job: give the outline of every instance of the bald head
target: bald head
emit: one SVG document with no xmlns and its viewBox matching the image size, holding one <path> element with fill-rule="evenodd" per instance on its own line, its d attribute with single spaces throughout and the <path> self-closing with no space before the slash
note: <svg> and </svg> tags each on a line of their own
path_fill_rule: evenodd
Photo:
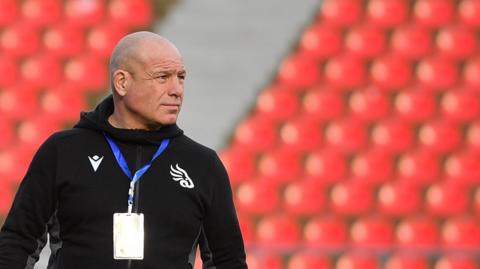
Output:
<svg viewBox="0 0 480 269">
<path fill-rule="evenodd" d="M 122 38 L 115 47 L 111 55 L 109 66 L 111 77 L 117 69 L 123 69 L 130 72 L 133 68 L 133 65 L 141 65 L 148 61 L 149 54 L 155 50 L 173 51 L 175 53 L 181 58 L 180 53 L 173 43 L 172 43 L 167 39 L 155 33 L 144 31 L 129 34 Z"/>
</svg>

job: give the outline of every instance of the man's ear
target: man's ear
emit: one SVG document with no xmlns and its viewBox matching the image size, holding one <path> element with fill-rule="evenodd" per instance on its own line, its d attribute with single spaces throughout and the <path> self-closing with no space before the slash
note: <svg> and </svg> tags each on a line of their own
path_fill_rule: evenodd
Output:
<svg viewBox="0 0 480 269">
<path fill-rule="evenodd" d="M 119 96 L 125 96 L 127 92 L 127 88 L 129 81 L 128 72 L 124 70 L 119 69 L 114 72 L 112 78 L 113 78 L 113 82 L 114 89 Z"/>
</svg>

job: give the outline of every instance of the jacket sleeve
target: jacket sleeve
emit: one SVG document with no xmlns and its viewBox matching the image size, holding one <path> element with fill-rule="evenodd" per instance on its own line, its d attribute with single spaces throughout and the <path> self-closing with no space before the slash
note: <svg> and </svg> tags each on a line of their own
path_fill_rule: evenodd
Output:
<svg viewBox="0 0 480 269">
<path fill-rule="evenodd" d="M 211 268 L 222 269 L 246 269 L 247 267 L 243 241 L 232 197 L 232 192 L 228 176 L 223 165 L 216 154 L 213 161 L 213 168 L 210 172 L 213 181 L 211 205 L 206 214 L 204 221 L 204 229 L 207 247 L 211 253 L 211 260 L 209 261 Z"/>
<path fill-rule="evenodd" d="M 55 190 L 56 163 L 57 157 L 56 148 L 51 138 L 40 147 L 35 155 L 19 187 L 8 215 L 3 226 L 0 231 L 0 269 L 16 269 L 33 268 L 33 264 L 38 260 L 38 252 L 43 245 L 42 237 L 46 234 L 46 225 L 54 211 L 56 202 L 54 188 Z"/>
</svg>

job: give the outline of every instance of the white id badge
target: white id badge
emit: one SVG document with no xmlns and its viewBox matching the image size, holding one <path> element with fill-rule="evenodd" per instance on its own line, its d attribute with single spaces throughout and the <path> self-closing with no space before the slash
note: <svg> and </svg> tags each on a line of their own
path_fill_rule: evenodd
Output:
<svg viewBox="0 0 480 269">
<path fill-rule="evenodd" d="M 126 259 L 143 260 L 144 252 L 144 214 L 128 213 L 115 213 L 113 217 L 113 232 L 114 254 L 114 259 Z"/>
</svg>

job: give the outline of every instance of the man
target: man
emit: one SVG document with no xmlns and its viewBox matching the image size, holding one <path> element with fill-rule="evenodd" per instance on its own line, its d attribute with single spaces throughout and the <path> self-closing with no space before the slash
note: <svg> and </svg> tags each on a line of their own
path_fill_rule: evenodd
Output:
<svg viewBox="0 0 480 269">
<path fill-rule="evenodd" d="M 138 32 L 126 36 L 116 46 L 110 59 L 110 75 L 113 94 L 101 102 L 93 112 L 83 113 L 79 122 L 73 129 L 53 134 L 38 150 L 20 186 L 8 216 L 0 233 L 0 269 L 32 268 L 47 229 L 53 230 L 53 249 L 48 268 L 65 269 L 86 269 L 149 268 L 174 269 L 191 268 L 191 254 L 200 239 L 211 254 L 210 261 L 213 268 L 222 269 L 246 268 L 244 248 L 232 197 L 228 176 L 216 153 L 186 137 L 176 124 L 183 98 L 186 73 L 181 55 L 174 45 L 164 38 L 149 32 Z"/>
</svg>

